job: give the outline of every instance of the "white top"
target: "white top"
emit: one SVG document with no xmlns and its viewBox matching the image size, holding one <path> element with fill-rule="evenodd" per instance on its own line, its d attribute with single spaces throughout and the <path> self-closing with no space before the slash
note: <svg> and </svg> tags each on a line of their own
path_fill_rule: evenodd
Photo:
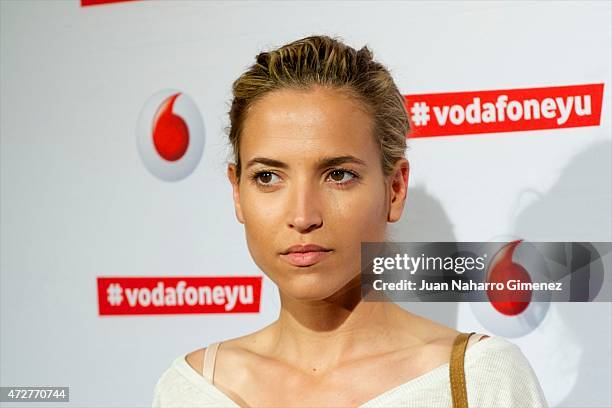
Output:
<svg viewBox="0 0 612 408">
<path fill-rule="evenodd" d="M 518 346 L 502 337 L 492 336 L 475 343 L 466 349 L 464 367 L 469 408 L 514 407 L 548 407 L 543 391 L 531 366 Z M 240 408 L 237 404 L 195 370 L 187 363 L 184 354 L 175 359 L 170 366 L 160 377 L 155 387 L 152 408 L 181 407 L 217 408 L 222 407 Z M 400 385 L 394 387 L 361 405 L 360 408 L 389 407 L 452 407 L 450 384 L 449 362 Z"/>
</svg>

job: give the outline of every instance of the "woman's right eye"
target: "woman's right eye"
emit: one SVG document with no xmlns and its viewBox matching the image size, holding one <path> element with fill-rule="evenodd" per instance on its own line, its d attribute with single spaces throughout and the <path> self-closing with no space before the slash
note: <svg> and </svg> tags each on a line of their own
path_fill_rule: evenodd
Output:
<svg viewBox="0 0 612 408">
<path fill-rule="evenodd" d="M 260 172 L 255 174 L 254 178 L 259 184 L 264 185 L 270 185 L 275 184 L 270 181 L 272 181 L 274 177 L 279 177 L 277 175 L 273 173 L 268 171 L 263 171 L 265 172 Z"/>
</svg>

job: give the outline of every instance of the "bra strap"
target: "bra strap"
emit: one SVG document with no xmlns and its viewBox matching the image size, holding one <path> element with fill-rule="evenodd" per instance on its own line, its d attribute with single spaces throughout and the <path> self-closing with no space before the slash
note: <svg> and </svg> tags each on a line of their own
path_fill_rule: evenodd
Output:
<svg viewBox="0 0 612 408">
<path fill-rule="evenodd" d="M 220 342 L 216 342 L 209 345 L 205 350 L 203 368 L 203 376 L 206 380 L 212 384 L 214 384 L 214 372 L 217 350 Z"/>
<path fill-rule="evenodd" d="M 452 406 L 454 408 L 468 408 L 467 394 L 464 367 L 464 360 L 465 352 L 469 338 L 474 332 L 468 333 L 461 333 L 455 338 L 451 354 L 450 365 L 450 380 L 451 384 Z"/>
</svg>

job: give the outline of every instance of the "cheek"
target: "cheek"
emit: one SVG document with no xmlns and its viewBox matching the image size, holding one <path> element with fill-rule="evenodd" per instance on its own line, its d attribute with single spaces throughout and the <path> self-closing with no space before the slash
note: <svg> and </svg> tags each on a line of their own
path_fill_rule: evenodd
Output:
<svg viewBox="0 0 612 408">
<path fill-rule="evenodd" d="M 265 195 L 245 189 L 241 195 L 241 208 L 244 219 L 244 227 L 249 251 L 256 262 L 278 248 L 274 248 L 275 239 L 283 225 L 281 221 L 282 213 L 278 200 L 274 200 L 270 199 Z"/>
<path fill-rule="evenodd" d="M 326 218 L 328 227 L 327 232 L 331 235 L 334 242 L 338 244 L 343 251 L 344 263 L 354 259 L 359 264 L 361 246 L 361 242 L 382 242 L 386 239 L 387 215 L 384 193 L 384 188 L 364 189 L 353 195 L 339 193 L 337 198 L 330 200 L 329 210 Z"/>
<path fill-rule="evenodd" d="M 246 227 L 259 228 L 263 228 L 272 223 L 278 226 L 278 218 L 281 213 L 280 203 L 278 199 L 275 199 L 273 195 L 267 194 L 263 194 L 249 187 L 242 189 L 240 199 L 241 207 Z"/>
</svg>

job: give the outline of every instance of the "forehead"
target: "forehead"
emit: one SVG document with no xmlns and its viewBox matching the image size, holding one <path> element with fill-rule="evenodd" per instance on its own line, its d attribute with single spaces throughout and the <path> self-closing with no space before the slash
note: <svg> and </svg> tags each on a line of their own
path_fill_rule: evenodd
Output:
<svg viewBox="0 0 612 408">
<path fill-rule="evenodd" d="M 378 154 L 373 134 L 373 121 L 362 102 L 342 91 L 318 87 L 311 90 L 300 90 L 286 89 L 270 92 L 252 105 L 246 116 L 241 135 L 241 154 L 244 161 L 253 156 L 282 157 L 289 159 L 293 156 L 305 159 L 309 157 L 315 158 L 322 155 L 349 154 L 359 156 L 365 160 Z"/>
</svg>

